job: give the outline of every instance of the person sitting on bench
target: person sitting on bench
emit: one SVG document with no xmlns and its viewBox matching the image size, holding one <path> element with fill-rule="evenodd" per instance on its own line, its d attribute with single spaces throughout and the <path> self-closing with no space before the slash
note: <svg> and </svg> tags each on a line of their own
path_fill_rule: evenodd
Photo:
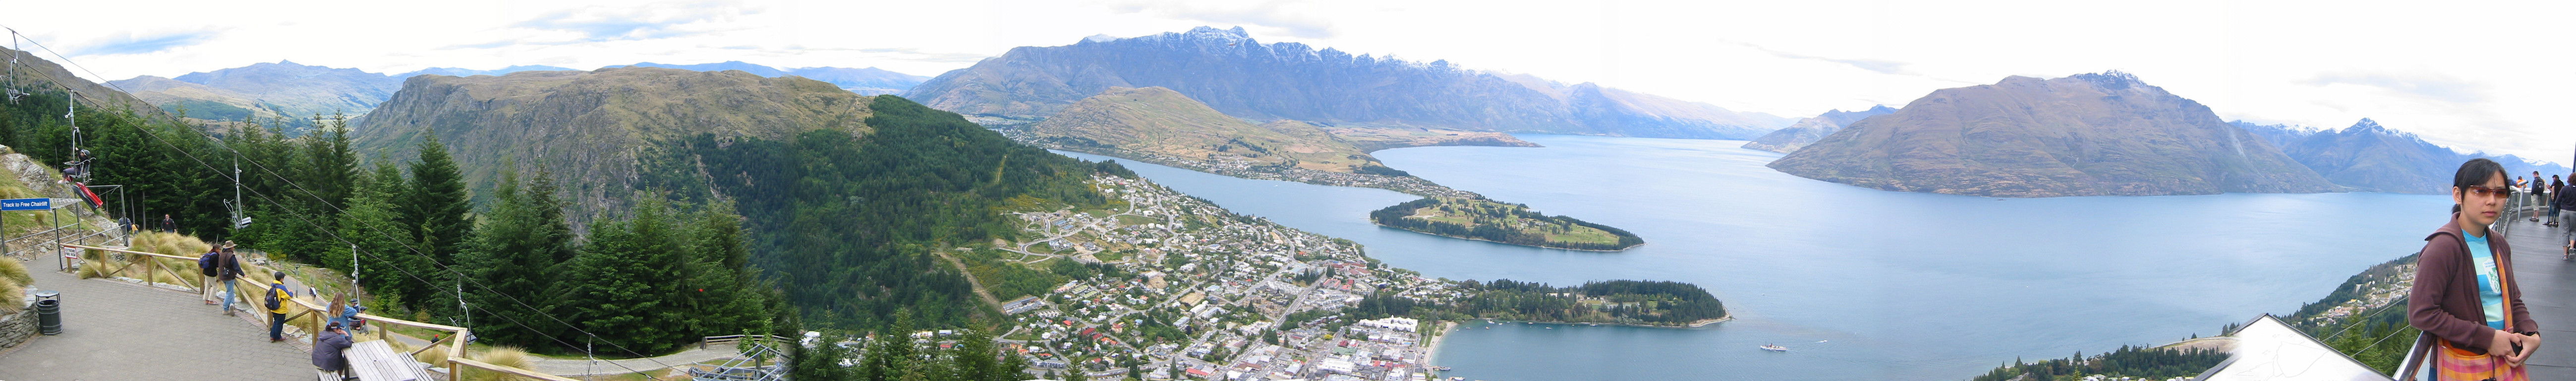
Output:
<svg viewBox="0 0 2576 381">
<path fill-rule="evenodd" d="M 353 345 L 351 338 L 338 323 L 333 323 L 326 326 L 325 331 L 317 338 L 310 356 L 313 364 L 322 372 L 339 375 L 344 379 L 351 377 L 347 371 L 349 363 L 343 352 Z"/>
</svg>

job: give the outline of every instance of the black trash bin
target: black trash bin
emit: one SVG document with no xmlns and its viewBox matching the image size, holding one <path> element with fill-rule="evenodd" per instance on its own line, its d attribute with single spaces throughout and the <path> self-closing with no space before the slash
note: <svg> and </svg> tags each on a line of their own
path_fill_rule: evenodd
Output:
<svg viewBox="0 0 2576 381">
<path fill-rule="evenodd" d="M 56 335 L 60 333 L 62 328 L 62 320 L 60 314 L 60 302 L 57 291 L 40 291 L 34 294 L 39 299 L 35 305 L 38 316 L 40 333 L 44 335 Z"/>
</svg>

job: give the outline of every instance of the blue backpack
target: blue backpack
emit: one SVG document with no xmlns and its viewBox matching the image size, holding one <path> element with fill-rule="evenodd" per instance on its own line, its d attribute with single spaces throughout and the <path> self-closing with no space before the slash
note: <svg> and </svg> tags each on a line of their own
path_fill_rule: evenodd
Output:
<svg viewBox="0 0 2576 381">
<path fill-rule="evenodd" d="M 218 276 L 216 261 L 217 263 L 218 252 L 209 252 L 202 255 L 198 260 L 202 275 L 209 277 L 213 277 Z"/>
</svg>

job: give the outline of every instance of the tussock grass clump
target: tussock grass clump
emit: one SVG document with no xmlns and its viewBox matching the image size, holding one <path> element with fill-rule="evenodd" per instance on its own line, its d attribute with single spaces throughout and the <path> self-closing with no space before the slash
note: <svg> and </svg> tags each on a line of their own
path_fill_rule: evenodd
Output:
<svg viewBox="0 0 2576 381">
<path fill-rule="evenodd" d="M 532 362 L 527 352 L 519 348 L 503 346 L 497 346 L 470 354 L 467 358 L 473 360 L 495 365 L 526 369 L 532 366 Z M 465 372 L 460 375 L 462 379 L 470 381 L 513 381 L 532 380 L 528 378 L 470 367 L 463 367 Z"/>
<path fill-rule="evenodd" d="M 106 277 L 116 272 L 117 268 L 109 261 L 105 260 L 102 252 L 95 250 L 84 250 L 82 264 L 76 274 L 79 278 L 85 279 Z"/>
<path fill-rule="evenodd" d="M 447 358 L 448 350 L 444 348 L 434 348 L 432 349 L 420 351 L 414 355 L 415 360 L 434 366 L 444 366 Z M 402 347 L 412 350 L 419 350 L 403 344 Z M 399 339 L 394 342 L 400 344 Z"/>
<path fill-rule="evenodd" d="M 137 233 L 132 237 L 130 250 L 193 258 L 201 254 L 211 251 L 214 246 L 196 237 L 166 232 L 147 231 Z"/>
<path fill-rule="evenodd" d="M 13 259 L 0 258 L 0 277 L 14 281 L 21 286 L 32 285 L 33 281 L 32 275 L 24 263 Z"/>
<path fill-rule="evenodd" d="M 25 296 L 25 289 L 17 281 L 6 278 L 0 278 L 0 315 L 15 314 L 25 307 L 22 303 Z M 0 259 L 0 262 L 15 262 L 12 260 Z"/>
</svg>

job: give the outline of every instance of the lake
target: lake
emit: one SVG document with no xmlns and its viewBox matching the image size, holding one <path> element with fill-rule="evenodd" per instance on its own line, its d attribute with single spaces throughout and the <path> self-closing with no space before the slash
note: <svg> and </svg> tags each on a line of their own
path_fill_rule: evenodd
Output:
<svg viewBox="0 0 2576 381">
<path fill-rule="evenodd" d="M 1737 319 L 1702 329 L 1509 325 L 1452 332 L 1434 363 L 1456 369 L 1443 375 L 1495 381 L 1814 379 L 1960 380 L 2018 358 L 2034 360 L 2178 341 L 2267 313 L 2287 314 L 2324 296 L 2346 278 L 2371 265 L 2410 254 L 2447 215 L 2449 201 L 2439 196 L 2359 193 L 2009 199 L 1872 190 L 1796 177 L 1763 167 L 1782 154 L 1738 148 L 1743 141 L 1518 135 L 1546 147 L 1419 147 L 1375 152 L 1389 166 L 1455 188 L 1631 231 L 1648 243 L 1620 253 L 1553 250 L 1447 238 L 1372 225 L 1366 212 L 1418 198 L 1386 190 L 1243 179 L 1120 160 L 1145 178 L 1244 214 L 1265 217 L 1290 227 L 1361 242 L 1372 257 L 1434 277 L 1576 284 L 1589 280 L 1634 279 L 1690 282 L 1711 289 Z M 1765 343 L 1793 348 L 1787 354 L 1761 351 Z M 1109 158 L 1068 153 L 1090 161 Z"/>
</svg>

